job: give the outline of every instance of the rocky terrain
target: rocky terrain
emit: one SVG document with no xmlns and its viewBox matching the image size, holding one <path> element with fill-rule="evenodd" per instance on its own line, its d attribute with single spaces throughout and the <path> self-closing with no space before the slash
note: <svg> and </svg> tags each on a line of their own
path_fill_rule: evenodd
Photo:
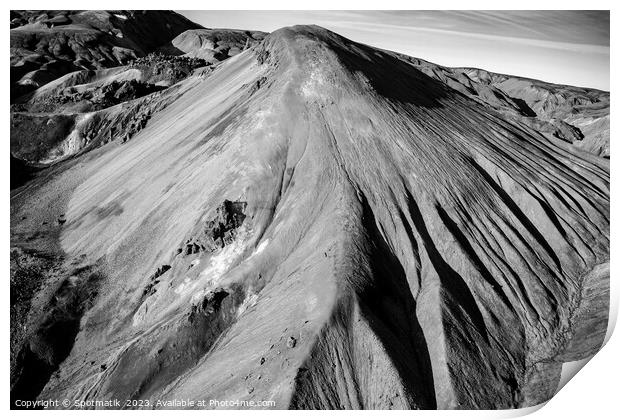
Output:
<svg viewBox="0 0 620 420">
<path fill-rule="evenodd" d="M 47 83 L 65 74 L 82 69 L 96 70 L 121 65 L 155 50 L 186 30 L 201 28 L 179 14 L 161 11 L 11 11 L 11 96 L 15 98 Z"/>
<path fill-rule="evenodd" d="M 194 29 L 183 32 L 171 41 L 171 45 L 163 47 L 160 51 L 185 54 L 189 56 L 201 58 L 210 63 L 219 62 L 238 54 L 261 41 L 267 34 L 259 31 L 249 31 L 222 29 Z"/>
<path fill-rule="evenodd" d="M 206 29 L 173 12 L 154 11 L 11 11 L 11 155 L 28 167 L 47 165 L 118 138 L 125 142 L 143 128 L 151 115 L 176 98 L 176 88 L 165 90 L 196 72 L 204 75 L 222 61 L 253 45 L 265 36 L 262 32 L 221 29 Z"/>
<path fill-rule="evenodd" d="M 349 409 L 494 409 L 533 406 L 554 396 L 563 363 L 589 356 L 601 347 L 607 324 L 609 277 L 609 93 L 466 69 L 452 69 L 353 42 L 317 26 L 295 26 L 260 36 L 248 31 L 231 31 L 231 40 L 241 33 L 249 40 L 235 50 L 200 41 L 200 30 L 168 41 L 185 55 L 190 70 L 153 72 L 138 59 L 110 68 L 81 70 L 53 80 L 12 104 L 11 157 L 11 373 L 12 398 L 147 399 L 146 409 L 174 399 L 273 400 L 276 408 Z M 176 68 L 170 45 L 149 58 L 165 69 Z"/>
</svg>

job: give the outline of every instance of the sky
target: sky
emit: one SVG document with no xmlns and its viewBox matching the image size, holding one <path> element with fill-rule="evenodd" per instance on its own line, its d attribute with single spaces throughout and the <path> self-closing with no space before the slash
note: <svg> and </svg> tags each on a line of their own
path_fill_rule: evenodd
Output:
<svg viewBox="0 0 620 420">
<path fill-rule="evenodd" d="M 299 24 L 317 24 L 355 41 L 421 58 L 441 65 L 453 67 L 476 67 L 495 72 L 533 78 L 550 82 L 609 90 L 609 42 L 609 11 L 266 11 L 176 11 L 207 28 L 227 28 L 257 30 L 271 32 L 281 27 Z"/>
</svg>

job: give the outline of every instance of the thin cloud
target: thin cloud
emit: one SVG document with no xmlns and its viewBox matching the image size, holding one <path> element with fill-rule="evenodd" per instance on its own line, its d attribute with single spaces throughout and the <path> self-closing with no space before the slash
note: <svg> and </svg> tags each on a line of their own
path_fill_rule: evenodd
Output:
<svg viewBox="0 0 620 420">
<path fill-rule="evenodd" d="M 271 32 L 282 27 L 300 24 L 317 24 L 355 41 L 421 58 L 449 67 L 476 67 L 500 73 L 512 74 L 562 84 L 609 89 L 609 11 L 353 11 L 264 11 L 180 11 L 184 15 L 206 27 L 253 29 Z"/>
<path fill-rule="evenodd" d="M 448 35 L 458 37 L 467 37 L 491 41 L 502 42 L 524 45 L 535 47 L 570 51 L 582 53 L 587 52 L 602 54 L 609 54 L 610 50 L 609 47 L 598 45 L 570 43 L 528 38 L 523 38 L 495 35 L 491 35 L 483 33 L 460 31 L 417 26 L 413 27 L 400 25 L 377 23 L 345 21 L 335 21 L 330 23 L 334 25 L 362 30 L 367 30 L 385 33 L 386 30 L 397 30 L 413 32 L 423 32 Z"/>
</svg>

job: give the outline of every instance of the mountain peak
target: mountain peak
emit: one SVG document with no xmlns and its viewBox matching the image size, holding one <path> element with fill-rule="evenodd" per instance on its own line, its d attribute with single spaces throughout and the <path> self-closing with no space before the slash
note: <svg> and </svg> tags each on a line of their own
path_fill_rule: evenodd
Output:
<svg viewBox="0 0 620 420">
<path fill-rule="evenodd" d="M 263 42 L 265 49 L 277 55 L 282 54 L 290 54 L 298 59 L 304 59 L 309 58 L 313 54 L 316 56 L 326 50 L 341 47 L 346 39 L 337 34 L 317 25 L 295 25 L 297 26 L 284 27 L 277 30 L 266 36 Z"/>
<path fill-rule="evenodd" d="M 268 35 L 256 49 L 255 53 L 260 63 L 266 62 L 282 71 L 286 68 L 294 72 L 302 90 L 308 97 L 317 98 L 322 97 L 327 101 L 335 101 L 340 92 L 364 92 L 378 95 L 392 101 L 432 107 L 438 105 L 437 100 L 455 94 L 452 89 L 425 74 L 410 64 L 398 58 L 395 54 L 370 47 L 353 41 L 322 27 L 315 25 L 299 25 L 280 29 Z"/>
</svg>

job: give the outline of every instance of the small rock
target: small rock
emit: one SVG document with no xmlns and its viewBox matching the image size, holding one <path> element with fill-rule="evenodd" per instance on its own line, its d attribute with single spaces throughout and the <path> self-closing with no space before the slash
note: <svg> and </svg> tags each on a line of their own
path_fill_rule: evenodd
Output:
<svg viewBox="0 0 620 420">
<path fill-rule="evenodd" d="M 260 359 L 260 365 L 263 365 L 265 363 L 265 359 L 266 358 L 262 357 Z"/>
<path fill-rule="evenodd" d="M 107 369 L 107 365 L 106 364 L 102 364 L 100 367 L 101 371 L 105 371 Z"/>
<path fill-rule="evenodd" d="M 254 392 L 254 388 L 253 387 L 249 387 L 248 389 L 248 393 L 251 394 Z"/>
<path fill-rule="evenodd" d="M 294 348 L 296 345 L 297 340 L 293 337 L 292 336 L 287 339 L 287 343 L 286 344 L 288 348 Z"/>
</svg>

